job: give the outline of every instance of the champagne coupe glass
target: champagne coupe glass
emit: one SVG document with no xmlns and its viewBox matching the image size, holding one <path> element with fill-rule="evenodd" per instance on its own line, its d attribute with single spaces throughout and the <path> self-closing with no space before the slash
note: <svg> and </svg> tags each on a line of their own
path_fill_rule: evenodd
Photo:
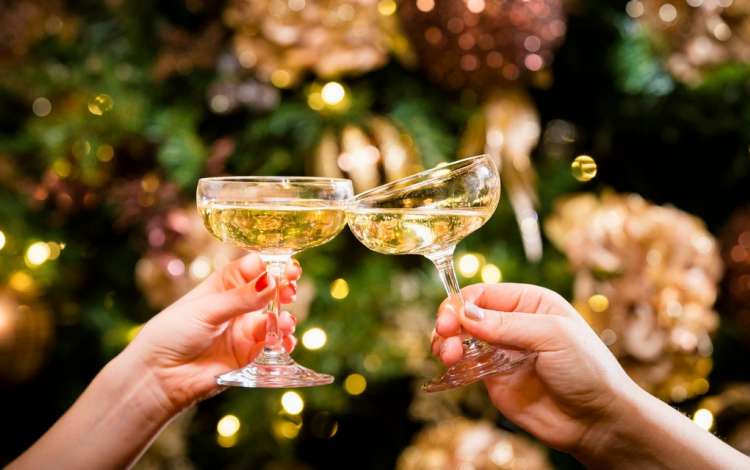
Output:
<svg viewBox="0 0 750 470">
<path fill-rule="evenodd" d="M 415 174 L 357 195 L 349 209 L 348 224 L 355 236 L 371 250 L 386 254 L 420 254 L 431 260 L 437 269 L 444 287 L 454 304 L 463 309 L 463 300 L 453 266 L 453 253 L 458 242 L 482 226 L 492 215 L 500 199 L 500 181 L 497 168 L 487 155 L 479 155 Z M 464 337 L 464 357 L 439 377 L 422 387 L 429 392 L 446 390 L 469 384 L 488 376 L 511 369 L 531 355 L 527 352 L 497 348 L 471 337 Z"/>
<path fill-rule="evenodd" d="M 252 363 L 217 377 L 218 384 L 227 386 L 277 388 L 325 385 L 333 382 L 333 376 L 316 372 L 295 363 L 284 349 L 278 328 L 279 302 L 279 288 L 286 264 L 293 255 L 303 250 L 328 242 L 338 234 L 346 224 L 346 209 L 353 195 L 352 182 L 344 179 L 301 177 L 219 177 L 200 179 L 197 190 L 197 206 L 207 230 L 219 240 L 233 244 L 247 250 L 257 251 L 267 265 L 267 272 L 276 279 L 276 294 L 267 309 L 267 327 L 264 348 Z"/>
</svg>

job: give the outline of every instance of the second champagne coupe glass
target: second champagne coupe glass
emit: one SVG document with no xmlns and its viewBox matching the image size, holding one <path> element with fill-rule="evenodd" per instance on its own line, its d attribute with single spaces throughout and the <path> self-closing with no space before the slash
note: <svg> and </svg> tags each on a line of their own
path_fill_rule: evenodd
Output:
<svg viewBox="0 0 750 470">
<path fill-rule="evenodd" d="M 338 234 L 346 224 L 346 208 L 353 194 L 351 181 L 343 179 L 296 177 L 220 177 L 200 179 L 197 190 L 197 205 L 207 229 L 217 238 L 248 250 L 258 251 L 267 265 L 268 274 L 274 276 L 277 285 L 275 296 L 267 310 L 268 319 L 264 347 L 253 363 L 217 377 L 217 384 L 230 386 L 280 388 L 323 385 L 333 383 L 333 376 L 313 371 L 296 363 L 284 349 L 278 328 L 279 302 L 279 288 L 286 264 L 293 255 L 303 250 L 328 242 Z"/>
<path fill-rule="evenodd" d="M 480 155 L 422 172 L 367 191 L 356 196 L 349 213 L 348 223 L 352 232 L 364 245 L 374 251 L 386 254 L 417 254 L 425 256 L 434 263 L 449 297 L 463 308 L 463 300 L 453 266 L 453 253 L 458 242 L 483 225 L 492 215 L 500 199 L 500 181 L 497 169 L 489 156 Z M 445 390 L 469 384 L 488 376 L 511 369 L 530 356 L 529 352 L 496 348 L 474 338 L 464 338 L 464 358 L 441 375 L 422 388 L 429 392 Z"/>
</svg>

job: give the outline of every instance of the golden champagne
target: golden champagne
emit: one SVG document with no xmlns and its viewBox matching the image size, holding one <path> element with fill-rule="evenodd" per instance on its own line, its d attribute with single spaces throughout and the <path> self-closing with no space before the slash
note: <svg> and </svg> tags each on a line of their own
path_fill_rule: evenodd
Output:
<svg viewBox="0 0 750 470">
<path fill-rule="evenodd" d="M 335 237 L 343 228 L 346 222 L 346 214 L 343 207 L 335 207 L 325 202 L 305 201 L 259 203 L 211 202 L 199 208 L 204 224 L 210 233 L 222 241 L 229 242 L 248 250 L 254 250 L 269 254 L 293 254 L 302 250 L 325 243 Z"/>
<path fill-rule="evenodd" d="M 426 255 L 452 246 L 483 225 L 493 212 L 487 208 L 475 209 L 394 208 L 359 208 L 349 214 L 349 227 L 358 239 L 371 250 L 386 254 L 415 254 Z"/>
</svg>

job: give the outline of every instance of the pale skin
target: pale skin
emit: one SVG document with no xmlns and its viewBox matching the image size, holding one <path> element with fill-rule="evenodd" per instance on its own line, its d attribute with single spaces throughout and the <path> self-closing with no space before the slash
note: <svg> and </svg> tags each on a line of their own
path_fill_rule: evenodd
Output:
<svg viewBox="0 0 750 470">
<path fill-rule="evenodd" d="M 689 419 L 643 390 L 630 379 L 609 350 L 570 304 L 555 292 L 533 285 L 504 283 L 471 285 L 462 290 L 467 305 L 462 310 L 455 301 L 446 300 L 439 309 L 432 351 L 448 365 L 458 362 L 463 353 L 459 333 L 467 333 L 492 344 L 537 352 L 536 358 L 508 373 L 488 378 L 484 381 L 492 402 L 503 415 L 551 447 L 571 454 L 589 467 L 619 469 L 685 469 L 689 468 L 716 469 L 750 468 L 750 459 L 693 423 Z"/>
<path fill-rule="evenodd" d="M 258 255 L 251 254 L 233 262 L 216 272 L 183 297 L 147 322 L 134 340 L 101 371 L 69 410 L 28 450 L 9 465 L 10 469 L 36 469 L 41 468 L 74 469 L 88 468 L 109 469 L 129 467 L 136 461 L 164 426 L 176 415 L 193 404 L 223 390 L 215 383 L 215 376 L 247 364 L 261 351 L 265 334 L 265 314 L 259 312 L 272 298 L 276 283 L 273 277 L 266 274 L 264 264 Z M 282 305 L 293 302 L 301 269 L 297 263 L 288 263 L 285 277 L 281 281 L 280 298 Z M 296 320 L 286 311 L 279 319 L 279 326 L 285 348 L 291 352 L 297 340 L 292 336 Z"/>
</svg>

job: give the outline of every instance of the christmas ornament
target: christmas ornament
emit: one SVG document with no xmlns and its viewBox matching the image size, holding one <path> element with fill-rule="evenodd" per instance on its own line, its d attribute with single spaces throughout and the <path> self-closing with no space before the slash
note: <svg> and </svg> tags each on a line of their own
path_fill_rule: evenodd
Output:
<svg viewBox="0 0 750 470">
<path fill-rule="evenodd" d="M 710 335 L 717 327 L 719 319 L 712 307 L 716 298 L 722 267 L 716 242 L 699 219 L 672 207 L 654 205 L 637 196 L 606 193 L 600 197 L 590 194 L 576 195 L 556 202 L 554 214 L 544 223 L 548 236 L 567 256 L 575 273 L 574 304 L 618 358 L 630 375 L 642 386 L 663 399 L 679 401 L 705 392 L 708 388 L 707 375 L 711 368 L 712 343 Z"/>
<path fill-rule="evenodd" d="M 0 292 L 0 380 L 15 383 L 23 382 L 33 377 L 43 364 L 53 336 L 53 323 L 48 309 L 37 301 L 30 298 L 23 298 L 10 291 L 4 290 Z M 20 289 L 20 284 L 11 278 L 10 285 Z"/>
<path fill-rule="evenodd" d="M 542 257 L 542 243 L 537 211 L 538 201 L 536 190 L 536 176 L 531 160 L 531 153 L 539 141 L 541 130 L 538 113 L 533 102 L 527 94 L 517 87 L 494 91 L 480 111 L 469 120 L 459 151 L 459 155 L 470 155 L 486 153 L 492 157 L 499 168 L 503 185 L 509 196 L 521 232 L 524 249 L 528 260 L 537 261 Z"/>
<path fill-rule="evenodd" d="M 377 0 L 352 0 L 348 1 L 330 0 L 232 0 L 224 12 L 224 20 L 234 31 L 233 43 L 236 56 L 243 67 L 253 70 L 259 79 L 281 88 L 294 86 L 308 70 L 320 77 L 331 78 L 343 75 L 364 73 L 384 65 L 388 58 L 389 51 L 405 54 L 408 47 L 406 41 L 399 33 L 394 8 L 385 8 Z"/>
<path fill-rule="evenodd" d="M 414 173 L 422 169 L 422 164 L 409 137 L 404 134 L 387 118 L 380 116 L 371 116 L 363 126 L 348 124 L 339 133 L 329 130 L 324 133 L 315 152 L 311 171 L 317 175 L 331 177 L 349 177 L 353 182 L 355 192 L 360 192 L 376 186 L 385 181 L 391 181 Z"/>
<path fill-rule="evenodd" d="M 702 82 L 706 74 L 726 64 L 737 63 L 750 64 L 750 1 L 746 0 L 724 1 L 720 0 L 695 0 L 672 3 L 661 0 L 631 0 L 626 7 L 627 13 L 641 24 L 651 38 L 654 46 L 663 56 L 666 67 L 677 79 L 694 86 Z"/>
<path fill-rule="evenodd" d="M 210 236 L 203 226 L 202 221 L 193 207 L 171 209 L 162 217 L 154 217 L 146 227 L 149 248 L 136 264 L 135 275 L 136 283 L 144 294 L 151 308 L 158 310 L 171 304 L 208 276 L 213 270 L 221 267 L 233 259 L 242 255 L 242 251 L 229 245 L 223 244 Z"/>
<path fill-rule="evenodd" d="M 727 303 L 726 311 L 733 319 L 744 334 L 750 337 L 750 208 L 745 208 L 737 211 L 733 214 L 723 231 L 720 239 L 722 255 L 726 268 L 724 280 L 724 287 L 727 295 L 723 297 Z"/>
<path fill-rule="evenodd" d="M 489 91 L 499 86 L 527 81 L 532 74 L 538 74 L 552 63 L 553 52 L 563 39 L 566 27 L 561 0 L 447 0 L 443 1 L 423 0 L 407 0 L 400 3 L 399 14 L 403 27 L 413 46 L 421 64 L 430 78 L 448 89 L 470 88 L 479 91 Z"/>
<path fill-rule="evenodd" d="M 457 417 L 429 427 L 419 432 L 411 445 L 404 450 L 397 462 L 396 469 L 401 470 L 448 470 L 468 468 L 479 470 L 545 470 L 553 468 L 547 457 L 543 448 L 533 443 L 527 438 L 499 429 L 488 421 L 473 421 Z"/>
</svg>

